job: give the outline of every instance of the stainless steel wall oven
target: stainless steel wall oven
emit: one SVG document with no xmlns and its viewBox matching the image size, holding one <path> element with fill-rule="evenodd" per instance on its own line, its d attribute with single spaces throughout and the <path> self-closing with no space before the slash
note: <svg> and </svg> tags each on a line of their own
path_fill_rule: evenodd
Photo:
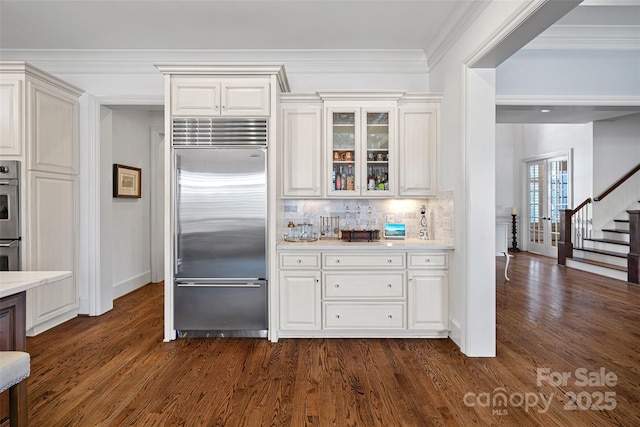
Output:
<svg viewBox="0 0 640 427">
<path fill-rule="evenodd" d="M 3 161 L 0 161 L 0 271 L 7 271 L 20 270 L 20 217 L 19 194 L 20 162 L 16 161 Z"/>
</svg>

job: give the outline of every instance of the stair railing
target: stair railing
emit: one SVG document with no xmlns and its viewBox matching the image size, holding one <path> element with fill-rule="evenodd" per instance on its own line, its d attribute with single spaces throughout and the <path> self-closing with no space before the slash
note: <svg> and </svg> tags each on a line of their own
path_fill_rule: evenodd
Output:
<svg viewBox="0 0 640 427">
<path fill-rule="evenodd" d="M 639 164 L 596 197 L 592 199 L 588 198 L 573 209 L 560 210 L 560 234 L 558 244 L 558 264 L 562 265 L 566 265 L 566 258 L 573 258 L 573 248 L 582 248 L 584 243 L 584 239 L 591 238 L 592 226 L 592 209 L 590 212 L 589 205 L 593 202 L 600 201 L 640 170 L 640 164 Z M 630 218 L 630 251 L 627 258 L 628 264 L 628 282 L 638 284 L 640 281 L 640 224 L 640 211 L 636 210 L 627 212 Z"/>
</svg>

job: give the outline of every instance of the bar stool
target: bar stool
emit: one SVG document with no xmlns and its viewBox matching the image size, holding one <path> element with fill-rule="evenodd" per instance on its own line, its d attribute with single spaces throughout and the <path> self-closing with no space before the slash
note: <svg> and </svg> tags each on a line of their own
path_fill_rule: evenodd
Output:
<svg viewBox="0 0 640 427">
<path fill-rule="evenodd" d="M 30 356 L 27 352 L 13 351 L 0 351 L 0 393 L 9 389 L 10 427 L 17 427 L 27 426 L 27 397 L 26 388 L 27 378 L 30 374 Z"/>
</svg>

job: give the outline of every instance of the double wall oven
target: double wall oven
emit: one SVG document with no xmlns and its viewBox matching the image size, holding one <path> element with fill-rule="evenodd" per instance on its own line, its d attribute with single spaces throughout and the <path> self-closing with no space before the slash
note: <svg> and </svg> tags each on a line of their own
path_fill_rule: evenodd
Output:
<svg viewBox="0 0 640 427">
<path fill-rule="evenodd" d="M 20 270 L 20 217 L 19 194 L 20 164 L 18 161 L 0 161 L 0 271 L 9 271 Z"/>
</svg>

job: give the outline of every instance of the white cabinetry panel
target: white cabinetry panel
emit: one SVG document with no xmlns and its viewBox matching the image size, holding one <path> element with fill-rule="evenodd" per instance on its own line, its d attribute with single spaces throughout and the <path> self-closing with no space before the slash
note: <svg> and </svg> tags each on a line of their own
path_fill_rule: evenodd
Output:
<svg viewBox="0 0 640 427">
<path fill-rule="evenodd" d="M 79 169 L 78 162 L 78 102 L 76 98 L 48 86 L 33 81 L 27 83 L 32 114 L 28 118 L 28 126 L 31 137 L 31 143 L 28 157 L 31 170 L 46 171 L 69 174 L 77 174 Z"/>
<path fill-rule="evenodd" d="M 328 299 L 365 298 L 382 298 L 386 299 L 393 298 L 405 298 L 404 285 L 405 278 L 403 273 L 387 274 L 375 274 L 359 272 L 353 272 L 351 273 L 325 273 L 323 277 L 323 298 Z"/>
<path fill-rule="evenodd" d="M 436 105 L 428 104 L 412 105 L 398 107 L 400 140 L 399 145 L 399 195 L 412 197 L 437 196 L 438 134 L 438 113 L 439 109 Z"/>
<path fill-rule="evenodd" d="M 390 268 L 388 267 L 404 268 L 405 264 L 405 256 L 404 252 L 374 253 L 352 252 L 354 253 L 323 253 L 323 268 L 339 268 L 364 267 L 373 268 Z"/>
<path fill-rule="evenodd" d="M 220 78 L 208 76 L 191 76 L 187 77 L 171 77 L 171 110 L 172 116 L 186 116 L 193 117 L 204 116 L 208 117 L 223 116 L 270 116 L 270 80 L 266 78 L 247 77 L 239 78 Z"/>
<path fill-rule="evenodd" d="M 279 284 L 280 300 L 280 328 L 283 330 L 315 330 L 320 329 L 321 320 L 320 305 L 320 271 L 281 271 Z"/>
<path fill-rule="evenodd" d="M 283 164 L 282 168 L 283 180 L 283 197 L 318 197 L 322 195 L 321 185 L 322 119 L 322 109 L 321 105 L 309 106 L 282 107 Z"/>
<path fill-rule="evenodd" d="M 408 275 L 409 279 L 409 293 L 408 297 L 409 305 L 409 329 L 448 330 L 448 298 L 447 271 L 424 271 L 409 271 Z"/>
<path fill-rule="evenodd" d="M 330 303 L 323 303 L 323 328 L 328 329 L 400 329 L 404 328 L 404 310 L 405 306 L 404 302 L 398 303 L 348 303 L 332 302 Z"/>
<path fill-rule="evenodd" d="M 68 270 L 73 272 L 71 277 L 30 291 L 28 317 L 28 329 L 39 326 L 35 333 L 45 329 L 40 324 L 62 315 L 70 318 L 76 316 L 78 307 L 77 280 L 77 236 L 78 220 L 77 177 L 57 174 L 34 172 L 30 178 L 30 186 L 29 225 L 32 238 L 28 250 L 28 270 Z"/>
<path fill-rule="evenodd" d="M 22 152 L 22 101 L 21 88 L 22 82 L 17 79 L 3 79 L 0 80 L 0 155 L 14 155 L 19 156 Z"/>
</svg>

